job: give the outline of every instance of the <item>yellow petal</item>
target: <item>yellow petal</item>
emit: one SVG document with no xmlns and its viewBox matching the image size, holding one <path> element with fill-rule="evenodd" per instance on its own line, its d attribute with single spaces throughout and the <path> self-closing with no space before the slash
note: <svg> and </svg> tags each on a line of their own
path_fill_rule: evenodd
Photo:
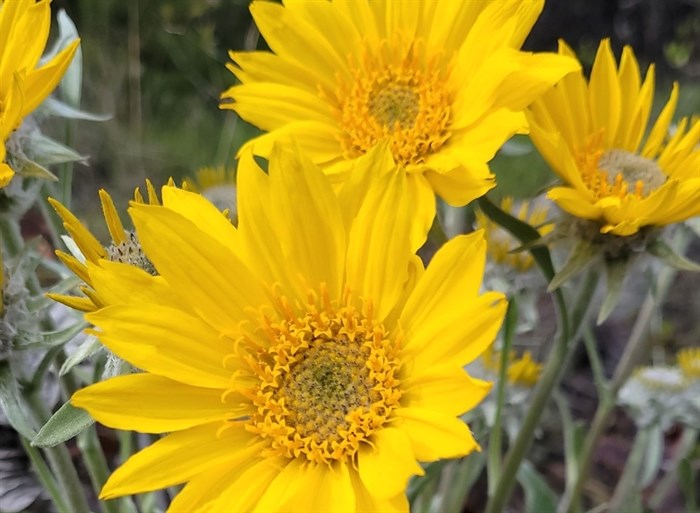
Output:
<svg viewBox="0 0 700 513">
<path fill-rule="evenodd" d="M 3 158 L 0 158 L 0 188 L 7 186 L 14 175 L 14 171 L 6 163 L 2 162 L 4 156 L 3 154 Z M 4 150 L 4 145 L 2 141 L 0 141 L 0 150 Z"/>
<path fill-rule="evenodd" d="M 400 322 L 406 334 L 407 348 L 414 344 L 420 344 L 425 338 L 430 336 L 429 325 L 460 304 L 463 308 L 476 297 L 482 280 L 486 258 L 486 243 L 482 230 L 473 234 L 456 237 L 443 245 L 434 256 L 425 272 L 420 279 L 405 306 L 400 318 Z M 455 317 L 454 322 L 459 323 L 459 319 Z"/>
<path fill-rule="evenodd" d="M 596 205 L 591 203 L 578 191 L 569 187 L 554 187 L 547 193 L 547 197 L 556 203 L 560 208 L 577 217 L 585 219 L 598 219 L 602 214 L 602 210 Z"/>
<path fill-rule="evenodd" d="M 446 307 L 445 311 L 437 312 L 426 320 L 426 325 L 419 330 L 414 330 L 415 335 L 407 342 L 407 353 L 415 358 L 415 365 L 419 367 L 428 367 L 439 363 L 465 365 L 479 357 L 495 339 L 504 318 L 507 302 L 503 294 L 495 292 L 488 292 L 475 299 L 463 301 L 457 304 Z"/>
<path fill-rule="evenodd" d="M 395 415 L 401 420 L 396 427 L 406 434 L 412 443 L 413 451 L 420 461 L 433 461 L 443 458 L 452 458 L 464 456 L 479 448 L 468 426 L 458 418 L 438 413 L 431 410 L 415 408 L 401 408 L 395 411 Z"/>
<path fill-rule="evenodd" d="M 492 387 L 491 383 L 470 377 L 462 368 L 452 365 L 442 365 L 438 365 L 428 368 L 415 367 L 407 378 L 402 381 L 402 387 L 405 391 L 405 404 L 413 408 L 432 410 L 443 414 L 455 416 L 460 415 L 474 408 L 488 394 Z"/>
<path fill-rule="evenodd" d="M 103 246 L 99 242 L 72 213 L 64 205 L 50 197 L 49 202 L 64 222 L 64 226 L 76 243 L 87 260 L 95 262 L 106 256 L 106 252 Z"/>
<path fill-rule="evenodd" d="M 253 436 L 240 426 L 227 429 L 219 433 L 222 423 L 214 422 L 170 434 L 132 456 L 109 477 L 100 494 L 100 499 L 107 499 L 125 495 L 150 491 L 185 482 L 212 467 L 225 464 L 233 468 L 253 457 L 260 448 L 250 444 Z"/>
<path fill-rule="evenodd" d="M 620 110 L 621 94 L 619 81 L 617 75 L 616 63 L 610 45 L 610 39 L 603 39 L 599 46 L 592 69 L 589 84 L 589 99 L 594 131 L 604 129 L 605 147 L 610 148 L 617 135 L 617 131 L 620 120 Z"/>
<path fill-rule="evenodd" d="M 100 328 L 100 341 L 118 355 L 138 368 L 190 385 L 211 388 L 227 389 L 230 384 L 231 371 L 224 368 L 223 360 L 234 348 L 221 339 L 219 333 L 196 317 L 188 315 L 181 310 L 154 304 L 137 304 L 132 306 L 117 305 L 104 308 L 96 312 L 86 315 L 86 319 Z M 143 318 L 146 311 L 149 318 Z"/>
<path fill-rule="evenodd" d="M 207 511 L 216 512 L 246 512 L 252 510 L 267 488 L 290 460 L 280 458 L 276 460 L 268 458 L 254 464 L 241 473 L 237 479 L 232 481 L 221 489 L 219 496 L 215 498 L 207 508 Z"/>
<path fill-rule="evenodd" d="M 405 493 L 403 490 L 393 498 L 389 499 L 380 499 L 371 495 L 361 480 L 358 472 L 353 469 L 349 472 L 354 491 L 356 506 L 356 513 L 409 513 L 409 504 Z"/>
<path fill-rule="evenodd" d="M 327 178 L 296 146 L 279 144 L 274 147 L 270 162 L 270 212 L 275 216 L 274 223 L 282 243 L 287 264 L 298 273 L 303 281 L 300 285 L 305 292 L 309 287 L 316 289 L 320 283 L 326 283 L 331 299 L 340 298 L 345 262 L 345 229 L 337 199 Z"/>
<path fill-rule="evenodd" d="M 180 430 L 217 420 L 223 420 L 230 408 L 222 402 L 220 390 L 190 386 L 158 376 L 144 373 L 120 376 L 94 384 L 78 391 L 71 397 L 71 402 L 74 406 L 87 410 L 95 420 L 114 429 L 133 430 L 150 433 L 161 433 Z"/>
<path fill-rule="evenodd" d="M 355 497 L 348 467 L 343 461 L 332 466 L 309 464 L 292 478 L 298 481 L 296 493 L 285 501 L 280 500 L 276 509 L 266 509 L 262 504 L 258 504 L 255 513 L 266 513 L 270 511 L 277 511 L 281 513 L 342 513 L 355 511 Z M 268 488 L 267 496 L 271 493 Z"/>
<path fill-rule="evenodd" d="M 413 475 L 423 475 L 425 471 L 416 463 L 409 438 L 403 431 L 395 428 L 386 428 L 375 432 L 372 436 L 373 447 L 362 447 L 358 457 L 358 464 L 359 474 L 362 482 L 373 497 L 384 500 L 393 498 L 400 493 L 405 490 L 408 480 Z"/>
<path fill-rule="evenodd" d="M 411 253 L 409 236 L 412 224 L 411 208 L 406 191 L 406 173 L 395 172 L 376 180 L 364 200 L 350 230 L 347 254 L 347 284 L 356 295 L 372 302 L 374 314 L 379 321 L 383 320 L 395 305 L 408 278 L 408 264 Z"/>
<path fill-rule="evenodd" d="M 677 105 L 679 93 L 678 83 L 674 82 L 669 99 L 659 115 L 649 135 L 641 153 L 643 157 L 653 159 L 657 154 L 664 140 L 667 135 L 670 124 Z"/>
<path fill-rule="evenodd" d="M 193 308 L 204 319 L 223 333 L 236 333 L 240 322 L 248 318 L 250 306 L 254 308 L 267 303 L 263 286 L 238 257 L 223 244 L 200 229 L 192 221 L 165 207 L 142 205 L 134 205 L 129 210 L 134 222 L 143 249 L 158 271 L 182 297 L 188 299 Z"/>
<path fill-rule="evenodd" d="M 124 229 L 115 206 L 111 197 L 104 189 L 100 189 L 99 195 L 105 220 L 112 239 L 114 244 L 118 245 L 125 241 Z"/>
</svg>

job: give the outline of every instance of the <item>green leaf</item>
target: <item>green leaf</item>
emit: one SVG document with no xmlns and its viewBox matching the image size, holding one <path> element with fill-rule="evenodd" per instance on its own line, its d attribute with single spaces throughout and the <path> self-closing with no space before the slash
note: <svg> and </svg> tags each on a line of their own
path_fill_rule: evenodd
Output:
<svg viewBox="0 0 700 513">
<path fill-rule="evenodd" d="M 59 376 L 64 376 L 75 366 L 94 354 L 99 351 L 102 346 L 98 339 L 93 336 L 88 336 L 81 344 L 64 362 L 59 371 Z"/>
<path fill-rule="evenodd" d="M 660 239 L 657 239 L 647 247 L 650 253 L 663 261 L 667 264 L 680 270 L 696 272 L 700 272 L 700 265 L 687 259 L 683 256 L 676 253 L 670 246 Z"/>
<path fill-rule="evenodd" d="M 541 234 L 534 228 L 528 224 L 512 216 L 498 207 L 485 196 L 478 199 L 479 206 L 486 215 L 492 220 L 507 230 L 520 241 L 524 245 L 528 244 L 541 238 Z M 548 281 L 552 280 L 555 273 L 550 254 L 547 248 L 542 246 L 530 248 L 531 254 L 542 271 Z"/>
<path fill-rule="evenodd" d="M 656 423 L 651 427 L 645 449 L 639 469 L 638 482 L 638 489 L 642 489 L 646 487 L 651 483 L 658 473 L 662 460 L 664 445 L 664 435 L 660 424 Z"/>
<path fill-rule="evenodd" d="M 454 472 L 452 473 L 451 486 L 448 486 L 443 498 L 439 513 L 450 513 L 461 511 L 468 495 L 472 487 L 481 474 L 485 464 L 486 460 L 484 453 L 478 452 L 473 452 L 468 456 L 452 463 Z"/>
<path fill-rule="evenodd" d="M 84 322 L 78 322 L 64 329 L 56 331 L 43 333 L 39 342 L 34 342 L 22 345 L 19 349 L 31 349 L 61 346 L 74 339 L 88 324 Z"/>
<path fill-rule="evenodd" d="M 94 423 L 94 421 L 87 411 L 72 406 L 70 402 L 66 402 L 47 422 L 33 439 L 30 445 L 44 448 L 58 445 L 72 438 Z"/>
<path fill-rule="evenodd" d="M 629 264 L 627 260 L 613 260 L 605 262 L 606 278 L 606 288 L 605 297 L 601 306 L 597 320 L 597 324 L 600 325 L 606 320 L 619 301 L 623 287 L 624 281 Z"/>
<path fill-rule="evenodd" d="M 525 513 L 556 513 L 556 496 L 543 478 L 542 478 L 529 461 L 523 461 L 518 471 L 517 478 L 524 490 L 525 494 Z"/>
<path fill-rule="evenodd" d="M 83 73 L 82 50 L 79 46 L 72 60 L 61 81 L 60 87 L 64 97 L 67 102 L 74 107 L 79 107 L 81 99 Z M 78 32 L 76 26 L 63 9 L 60 9 L 58 13 L 57 18 L 59 33 L 59 37 L 64 46 L 78 38 Z"/>
<path fill-rule="evenodd" d="M 23 176 L 51 181 L 58 181 L 58 178 L 46 168 L 38 163 L 31 160 L 23 159 L 16 157 L 14 159 L 16 163 L 16 169 L 17 173 Z"/>
<path fill-rule="evenodd" d="M 112 115 L 108 114 L 97 114 L 84 111 L 73 107 L 52 97 L 48 97 L 41 106 L 48 113 L 55 116 L 71 119 L 75 119 L 91 121 L 106 121 L 112 118 Z"/>
<path fill-rule="evenodd" d="M 28 141 L 28 152 L 38 164 L 43 166 L 77 161 L 84 163 L 87 161 L 87 157 L 81 155 L 74 150 L 44 135 L 33 135 Z"/>
<path fill-rule="evenodd" d="M 567 488 L 572 487 L 578 478 L 578 469 L 581 452 L 586 432 L 585 426 L 582 422 L 573 420 L 566 398 L 560 392 L 556 391 L 553 395 L 556 404 L 560 413 L 564 438 L 564 448 Z"/>
<path fill-rule="evenodd" d="M 597 253 L 593 246 L 589 243 L 581 240 L 571 251 L 569 257 L 563 267 L 551 280 L 548 287 L 549 292 L 556 290 L 563 284 L 586 269 L 591 263 Z"/>
<path fill-rule="evenodd" d="M 24 437 L 31 440 L 36 434 L 36 432 L 22 402 L 22 394 L 17 382 L 11 371 L 9 362 L 2 362 L 0 365 L 0 406 L 4 412 L 11 426 Z"/>
</svg>

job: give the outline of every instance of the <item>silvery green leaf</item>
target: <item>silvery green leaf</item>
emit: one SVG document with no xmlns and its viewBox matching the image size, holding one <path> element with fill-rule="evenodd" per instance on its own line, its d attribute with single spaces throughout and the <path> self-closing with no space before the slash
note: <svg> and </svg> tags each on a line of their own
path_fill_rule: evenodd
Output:
<svg viewBox="0 0 700 513">
<path fill-rule="evenodd" d="M 53 347 L 63 345 L 72 340 L 87 327 L 87 323 L 81 321 L 74 324 L 65 329 L 41 334 L 41 341 L 22 345 L 20 349 L 31 349 Z"/>
<path fill-rule="evenodd" d="M 59 371 L 59 376 L 63 376 L 69 372 L 74 367 L 100 350 L 102 346 L 98 339 L 96 337 L 89 335 L 72 354 L 69 355 Z"/>
<path fill-rule="evenodd" d="M 32 426 L 32 422 L 21 402 L 22 395 L 16 380 L 13 375 L 10 368 L 9 362 L 2 362 L 0 365 L 0 406 L 5 414 L 11 426 L 24 437 L 31 440 L 37 434 Z"/>
<path fill-rule="evenodd" d="M 80 46 L 79 46 L 72 60 L 61 81 L 61 91 L 67 103 L 75 107 L 80 106 L 82 86 L 82 51 Z M 65 40 L 67 44 L 79 38 L 77 29 L 70 17 L 66 13 L 62 8 L 58 13 L 57 18 L 60 40 Z"/>
<path fill-rule="evenodd" d="M 28 144 L 28 151 L 40 165 L 45 165 L 58 164 L 77 161 L 83 163 L 87 163 L 87 157 L 79 154 L 74 150 L 44 135 L 37 134 L 31 137 Z"/>
<path fill-rule="evenodd" d="M 71 119 L 76 119 L 92 121 L 106 121 L 113 117 L 109 114 L 97 114 L 84 111 L 73 107 L 66 103 L 60 101 L 52 97 L 48 97 L 42 105 L 42 109 L 49 114 L 60 117 Z"/>
<path fill-rule="evenodd" d="M 94 421 L 87 411 L 73 407 L 68 401 L 54 414 L 40 430 L 31 442 L 31 445 L 38 447 L 53 447 L 66 441 L 72 438 L 94 423 Z"/>
<path fill-rule="evenodd" d="M 649 435 L 641 464 L 639 468 L 638 485 L 639 489 L 643 489 L 651 483 L 657 475 L 661 465 L 664 446 L 664 435 L 660 424 L 653 424 L 649 429 Z"/>
<path fill-rule="evenodd" d="M 78 246 L 72 238 L 66 235 L 62 235 L 61 239 L 64 243 L 66 247 L 73 257 L 74 257 L 80 262 L 84 264 L 86 263 L 86 259 L 82 252 Z"/>
<path fill-rule="evenodd" d="M 605 262 L 606 278 L 605 296 L 601 306 L 597 320 L 598 325 L 602 324 L 608 317 L 618 302 L 622 291 L 628 265 L 628 261 L 618 260 L 613 260 Z"/>
<path fill-rule="evenodd" d="M 503 155 L 511 157 L 516 157 L 526 155 L 532 153 L 533 149 L 532 145 L 522 141 L 517 141 L 512 139 L 505 142 L 501 148 L 500 151 Z"/>
</svg>

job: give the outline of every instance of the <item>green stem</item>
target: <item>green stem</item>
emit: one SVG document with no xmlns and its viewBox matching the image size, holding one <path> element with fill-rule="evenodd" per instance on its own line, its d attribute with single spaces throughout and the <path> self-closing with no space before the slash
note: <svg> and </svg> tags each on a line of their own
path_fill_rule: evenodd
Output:
<svg viewBox="0 0 700 513">
<path fill-rule="evenodd" d="M 38 206 L 47 227 L 53 248 L 62 248 L 63 244 L 60 239 L 60 235 L 63 231 L 63 225 L 62 221 L 58 215 L 48 203 L 47 198 L 52 195 L 50 188 L 50 184 L 46 183 L 41 190 L 41 196 L 36 202 Z"/>
<path fill-rule="evenodd" d="M 608 506 L 610 511 L 621 511 L 622 504 L 630 504 L 634 496 L 635 491 L 639 494 L 636 483 L 637 472 L 643 460 L 652 435 L 652 429 L 648 428 L 641 428 L 637 433 L 631 450 L 620 478 Z"/>
<path fill-rule="evenodd" d="M 502 410 L 505 402 L 505 398 L 507 375 L 508 359 L 517 322 L 517 303 L 514 297 L 510 299 L 505 316 L 503 346 L 501 350 L 499 370 L 499 378 L 497 383 L 496 396 L 496 408 L 488 446 L 487 475 L 488 473 L 488 494 L 490 498 L 495 491 L 501 472 L 502 432 L 501 426 Z"/>
<path fill-rule="evenodd" d="M 77 444 L 88 472 L 93 488 L 98 496 L 110 473 L 108 465 L 98 438 L 94 424 L 79 434 L 77 438 Z M 106 513 L 119 513 L 119 509 L 116 501 L 100 501 L 101 508 Z"/>
<path fill-rule="evenodd" d="M 583 324 L 598 283 L 598 274 L 590 271 L 586 276 L 576 303 L 572 310 L 571 321 L 569 318 L 564 297 L 560 288 L 553 292 L 559 330 L 558 338 L 548 357 L 547 362 L 532 396 L 529 408 L 517 437 L 507 455 L 499 481 L 487 505 L 486 513 L 499 513 L 503 510 L 515 485 L 517 471 L 532 441 L 534 432 L 547 403 L 560 380 L 568 357 L 573 349 L 573 345 Z M 571 333 L 571 326 L 575 328 Z"/>
<path fill-rule="evenodd" d="M 673 269 L 667 268 L 661 272 L 658 281 L 656 300 L 653 294 L 649 292 L 639 312 L 624 351 L 618 363 L 612 379 L 608 386 L 601 386 L 602 393 L 599 402 L 593 421 L 584 441 L 579 462 L 579 469 L 577 479 L 572 488 L 567 490 L 562 498 L 557 511 L 561 513 L 574 511 L 583 491 L 584 485 L 589 473 L 595 447 L 606 426 L 609 414 L 613 410 L 618 392 L 636 365 L 646 348 L 644 335 L 657 303 L 661 301 L 675 273 Z M 596 351 L 594 346 L 591 350 Z"/>
<path fill-rule="evenodd" d="M 48 492 L 53 503 L 60 513 L 72 513 L 55 479 L 40 452 L 36 447 L 31 446 L 28 440 L 21 436 L 18 436 L 26 453 L 32 464 L 32 466 L 36 473 L 37 477 L 43 486 Z"/>
</svg>

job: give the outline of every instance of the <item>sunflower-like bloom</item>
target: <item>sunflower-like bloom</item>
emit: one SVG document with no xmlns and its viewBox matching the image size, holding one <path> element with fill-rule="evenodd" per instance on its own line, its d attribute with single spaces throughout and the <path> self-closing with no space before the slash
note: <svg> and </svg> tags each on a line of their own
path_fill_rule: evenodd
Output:
<svg viewBox="0 0 700 513">
<path fill-rule="evenodd" d="M 138 267 L 152 275 L 156 274 L 153 265 L 143 252 L 135 232 L 124 228 L 117 209 L 110 194 L 102 188 L 99 192 L 104 218 L 111 238 L 111 243 L 105 247 L 98 240 L 71 211 L 58 201 L 52 198 L 48 200 L 63 221 L 63 225 L 71 238 L 64 239 L 71 253 L 56 250 L 56 255 L 72 272 L 85 283 L 80 288 L 85 297 L 52 293 L 47 294 L 47 296 L 74 309 L 87 312 L 106 306 L 106 302 L 93 288 L 87 266 L 88 262 L 95 264 L 104 259 L 111 261 Z M 157 192 L 150 181 L 146 180 L 147 197 L 146 201 L 137 187 L 134 193 L 134 203 L 139 204 L 146 203 L 152 205 L 160 204 Z"/>
<path fill-rule="evenodd" d="M 541 364 L 533 360 L 530 351 L 524 351 L 521 357 L 517 357 L 515 351 L 511 350 L 507 356 L 507 363 L 506 376 L 509 383 L 520 387 L 531 388 L 535 386 L 540 377 L 542 366 Z M 494 376 L 498 376 L 501 364 L 501 351 L 495 350 L 490 346 L 482 356 L 481 362 L 486 370 Z"/>
<path fill-rule="evenodd" d="M 389 143 L 394 158 L 409 174 L 408 190 L 420 221 L 416 224 L 414 236 L 427 232 L 435 215 L 434 191 L 452 205 L 463 205 L 480 196 L 496 185 L 487 163 L 510 135 L 526 129 L 523 108 L 566 74 L 579 68 L 575 60 L 551 54 L 534 54 L 518 51 L 543 7 L 543 0 L 430 1 L 408 0 L 384 1 L 309 1 L 277 3 L 255 0 L 249 8 L 260 32 L 273 52 L 230 52 L 233 63 L 227 66 L 241 82 L 223 93 L 223 108 L 234 109 L 243 119 L 268 132 L 245 145 L 257 155 L 268 156 L 274 140 L 292 135 L 327 173 L 341 181 L 352 168 L 352 162 L 382 140 Z"/>
<path fill-rule="evenodd" d="M 165 282 L 138 288 L 142 280 L 155 280 L 137 267 L 121 266 L 125 272 L 113 276 L 114 263 L 88 265 L 94 289 L 115 299 L 111 305 L 85 317 L 97 327 L 100 340 L 113 352 L 145 371 L 96 384 L 74 394 L 71 403 L 90 412 L 99 422 L 115 428 L 169 434 L 132 457 L 111 475 L 101 493 L 103 499 L 187 483 L 171 504 L 168 512 L 260 511 L 265 512 L 408 512 L 404 490 L 411 475 L 424 473 L 417 462 L 464 455 L 479 448 L 468 427 L 457 417 L 477 404 L 491 389 L 488 383 L 470 378 L 462 368 L 490 346 L 501 324 L 507 302 L 501 293 L 478 294 L 485 261 L 485 242 L 481 233 L 456 237 L 440 248 L 426 270 L 410 249 L 409 230 L 412 219 L 405 174 L 396 172 L 386 148 L 372 151 L 356 163 L 369 169 L 355 174 L 366 179 L 346 183 L 337 193 L 321 170 L 294 148 L 277 146 L 272 150 L 268 175 L 258 168 L 251 154 L 244 154 L 238 168 L 239 222 L 237 229 L 204 197 L 177 188 L 163 187 L 163 206 L 135 205 L 129 210 L 143 248 Z"/>
<path fill-rule="evenodd" d="M 654 94 L 654 67 L 650 65 L 643 83 L 637 61 L 630 47 L 624 47 L 619 69 L 608 40 L 603 40 L 598 48 L 589 83 L 581 73 L 567 75 L 558 85 L 535 102 L 529 110 L 530 136 L 536 147 L 555 172 L 564 180 L 565 186 L 552 188 L 547 195 L 563 209 L 576 217 L 600 223 L 600 232 L 624 236 L 633 235 L 645 226 L 660 226 L 682 221 L 700 213 L 700 120 L 681 119 L 671 135 L 669 129 L 678 99 L 678 85 L 674 84 L 670 97 L 642 145 Z M 573 51 L 560 41 L 559 54 L 575 57 Z"/>
<path fill-rule="evenodd" d="M 24 117 L 34 110 L 55 88 L 69 65 L 79 44 L 79 39 L 68 45 L 50 61 L 38 66 L 48 39 L 51 19 L 50 8 L 50 0 L 31 1 L 23 0 L 0 0 L 0 187 L 6 185 L 15 173 L 4 161 L 6 154 L 5 142 L 12 131 L 18 127 Z"/>
</svg>

